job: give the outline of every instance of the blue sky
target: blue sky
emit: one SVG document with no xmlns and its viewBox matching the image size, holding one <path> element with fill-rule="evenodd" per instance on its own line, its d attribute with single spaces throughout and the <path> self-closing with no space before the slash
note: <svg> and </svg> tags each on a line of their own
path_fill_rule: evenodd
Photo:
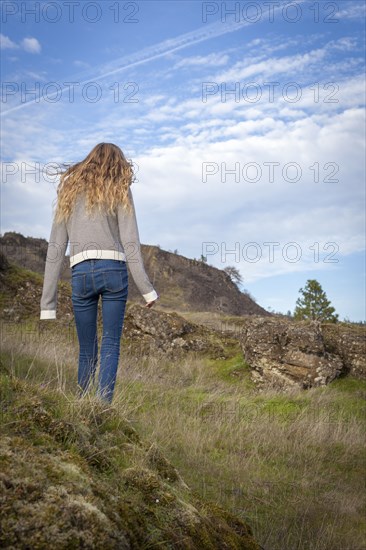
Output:
<svg viewBox="0 0 366 550">
<path fill-rule="evenodd" d="M 264 308 L 282 312 L 293 311 L 300 290 L 309 278 L 319 280 L 340 317 L 357 321 L 365 319 L 364 201 L 365 197 L 364 103 L 364 1 L 354 0 L 331 2 L 297 1 L 211 2 L 189 1 L 17 2 L 4 0 L 1 5 L 2 91 L 2 233 L 15 230 L 27 236 L 49 238 L 57 181 L 41 172 L 48 163 L 75 162 L 85 157 L 95 144 L 104 141 L 115 142 L 135 163 L 137 177 L 133 189 L 141 242 L 176 251 L 190 259 L 205 255 L 209 264 L 221 269 L 230 264 L 238 268 L 243 278 L 243 285 Z"/>
</svg>

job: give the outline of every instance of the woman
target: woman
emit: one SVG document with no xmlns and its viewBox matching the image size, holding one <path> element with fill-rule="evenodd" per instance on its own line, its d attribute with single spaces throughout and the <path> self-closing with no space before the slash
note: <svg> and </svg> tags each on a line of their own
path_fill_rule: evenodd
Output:
<svg viewBox="0 0 366 550">
<path fill-rule="evenodd" d="M 80 395 L 84 394 L 90 385 L 94 383 L 98 354 L 97 317 L 99 294 L 102 301 L 103 333 L 100 358 L 100 366 L 97 396 L 110 403 L 113 397 L 120 351 L 120 345 L 128 291 L 128 281 L 127 262 L 135 283 L 146 302 L 146 307 L 152 307 L 158 296 L 145 272 L 141 254 L 139 236 L 133 199 L 130 187 L 133 179 L 132 164 L 127 161 L 121 149 L 112 143 L 100 143 L 94 147 L 84 160 L 71 166 L 62 173 L 57 191 L 57 206 L 49 242 L 45 268 L 40 319 L 56 319 L 57 286 L 67 246 L 70 240 L 70 266 L 72 270 L 72 301 L 79 343 L 78 387 Z"/>
</svg>

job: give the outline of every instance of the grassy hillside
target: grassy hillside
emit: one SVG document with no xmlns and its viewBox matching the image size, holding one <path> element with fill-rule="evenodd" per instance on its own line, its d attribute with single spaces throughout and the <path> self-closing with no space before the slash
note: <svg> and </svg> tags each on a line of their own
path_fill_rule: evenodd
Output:
<svg viewBox="0 0 366 550">
<path fill-rule="evenodd" d="M 42 510 L 37 526 L 50 525 L 48 519 L 63 500 L 63 512 L 55 529 L 57 533 L 75 529 L 87 538 L 92 522 L 105 548 L 122 547 L 122 526 L 138 523 L 133 532 L 139 548 L 181 548 L 174 538 L 178 532 L 184 548 L 206 548 L 198 537 L 205 532 L 207 521 L 217 524 L 219 541 L 212 548 L 224 548 L 224 532 L 233 528 L 234 520 L 210 507 L 215 503 L 237 517 L 253 529 L 254 536 L 265 550 L 361 550 L 364 546 L 366 529 L 364 493 L 360 490 L 365 480 L 365 409 L 366 383 L 349 377 L 337 380 L 326 387 L 284 395 L 269 390 L 258 395 L 252 385 L 248 368 L 240 354 L 227 360 L 212 360 L 187 354 L 186 359 L 174 361 L 162 355 L 139 355 L 122 346 L 119 373 L 113 405 L 106 411 L 98 411 L 92 396 L 79 405 L 74 397 L 78 346 L 60 326 L 54 338 L 51 332 L 27 335 L 18 328 L 3 334 L 3 363 L 13 376 L 4 376 L 2 390 L 5 403 L 3 462 L 8 481 L 4 485 L 9 496 L 9 518 L 21 504 L 13 498 L 26 499 L 23 519 L 27 536 L 31 536 L 35 502 Z M 238 537 L 244 526 L 235 523 Z M 162 462 L 164 466 L 151 466 L 151 461 Z M 231 540 L 227 548 L 247 548 L 233 545 Z M 150 460 L 148 448 L 155 458 Z M 180 479 L 192 490 L 187 490 Z"/>
<path fill-rule="evenodd" d="M 1 548 L 24 548 L 40 549 L 53 548 L 123 549 L 148 549 L 158 547 L 176 549 L 202 549 L 233 548 L 245 550 L 259 550 L 248 524 L 216 504 L 203 499 L 186 484 L 174 466 L 167 460 L 153 441 L 143 440 L 119 408 L 106 407 L 91 397 L 75 401 L 71 395 L 33 383 L 30 377 L 20 378 L 14 375 L 14 362 L 9 354 L 2 357 L 0 377 L 2 420 L 0 492 L 1 517 L 0 542 Z"/>
</svg>

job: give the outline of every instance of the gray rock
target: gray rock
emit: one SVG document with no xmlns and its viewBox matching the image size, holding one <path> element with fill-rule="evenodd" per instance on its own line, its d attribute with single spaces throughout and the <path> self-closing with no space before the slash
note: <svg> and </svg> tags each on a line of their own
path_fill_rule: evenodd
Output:
<svg viewBox="0 0 366 550">
<path fill-rule="evenodd" d="M 366 334 L 364 330 L 360 330 L 355 333 L 351 328 L 317 322 L 296 322 L 289 320 L 274 318 L 246 318 L 243 323 L 240 341 L 245 359 L 252 369 L 252 378 L 260 386 L 270 385 L 280 389 L 287 389 L 294 386 L 306 389 L 311 387 L 325 385 L 341 375 L 349 373 L 357 374 L 359 378 L 366 378 L 365 355 L 361 353 L 365 346 Z"/>
</svg>

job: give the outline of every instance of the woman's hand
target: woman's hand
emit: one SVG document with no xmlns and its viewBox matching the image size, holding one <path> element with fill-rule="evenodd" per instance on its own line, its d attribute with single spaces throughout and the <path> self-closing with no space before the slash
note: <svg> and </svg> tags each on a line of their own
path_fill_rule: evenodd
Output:
<svg viewBox="0 0 366 550">
<path fill-rule="evenodd" d="M 154 300 L 145 304 L 145 307 L 151 308 L 157 300 L 159 297 L 159 295 L 156 296 L 158 297 Z"/>
</svg>

